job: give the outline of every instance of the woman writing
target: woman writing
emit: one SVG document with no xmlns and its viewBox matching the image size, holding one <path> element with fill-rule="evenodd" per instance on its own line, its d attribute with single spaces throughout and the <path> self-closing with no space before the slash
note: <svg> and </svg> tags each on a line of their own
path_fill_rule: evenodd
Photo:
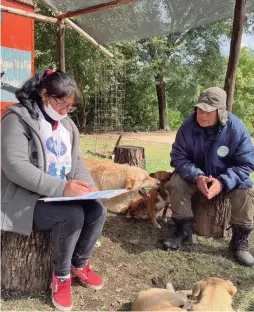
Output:
<svg viewBox="0 0 254 312">
<path fill-rule="evenodd" d="M 53 258 L 52 291 L 52 303 L 59 309 L 65 311 L 72 309 L 71 282 L 70 273 L 74 274 L 82 283 L 95 289 L 103 288 L 103 283 L 100 277 L 91 270 L 89 260 L 97 240 L 101 234 L 106 216 L 105 208 L 96 200 L 60 202 L 51 202 L 37 201 L 42 196 L 77 196 L 97 190 L 79 151 L 79 132 L 72 120 L 66 115 L 74 109 L 74 104 L 78 101 L 79 93 L 75 81 L 68 75 L 61 71 L 42 70 L 24 84 L 16 93 L 19 103 L 8 107 L 2 119 L 2 192 L 1 225 L 2 230 L 28 235 L 34 230 L 52 230 Z"/>
</svg>

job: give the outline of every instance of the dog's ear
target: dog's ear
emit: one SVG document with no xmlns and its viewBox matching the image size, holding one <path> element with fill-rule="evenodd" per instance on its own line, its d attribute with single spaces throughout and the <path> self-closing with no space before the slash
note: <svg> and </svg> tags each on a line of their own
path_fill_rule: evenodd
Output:
<svg viewBox="0 0 254 312">
<path fill-rule="evenodd" d="M 203 280 L 202 280 L 198 282 L 193 285 L 192 290 L 192 296 L 197 297 L 200 295 L 206 286 L 207 284 L 207 282 Z"/>
<path fill-rule="evenodd" d="M 237 291 L 237 289 L 233 284 L 231 281 L 227 280 L 225 281 L 228 293 L 232 296 L 234 296 Z"/>
<path fill-rule="evenodd" d="M 155 173 L 150 173 L 149 176 L 154 178 L 155 177 Z"/>
<path fill-rule="evenodd" d="M 127 190 L 131 190 L 134 189 L 135 183 L 135 179 L 128 179 L 126 182 L 126 188 Z"/>
</svg>

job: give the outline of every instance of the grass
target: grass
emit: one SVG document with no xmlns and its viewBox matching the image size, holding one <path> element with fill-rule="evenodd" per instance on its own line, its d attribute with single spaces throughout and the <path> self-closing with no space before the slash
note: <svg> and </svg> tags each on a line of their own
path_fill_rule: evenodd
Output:
<svg viewBox="0 0 254 312">
<path fill-rule="evenodd" d="M 170 164 L 170 159 L 171 145 L 163 143 L 146 142 L 136 139 L 131 139 L 125 138 L 121 140 L 121 145 L 127 145 L 140 146 L 145 148 L 146 166 L 146 170 L 149 172 L 153 172 L 161 170 L 171 170 Z M 86 151 L 91 150 L 97 150 L 98 152 L 103 151 L 112 152 L 114 148 L 115 143 L 118 137 L 113 135 L 107 138 L 102 138 L 95 140 L 94 136 L 86 135 L 81 136 L 81 150 L 82 154 L 88 157 L 92 156 Z"/>
<path fill-rule="evenodd" d="M 74 281 L 73 287 L 74 311 L 82 311 L 87 310 L 100 311 L 130 310 L 130 304 L 139 291 L 153 287 L 153 280 L 161 280 L 164 285 L 171 280 L 176 289 L 190 289 L 194 283 L 204 277 L 213 276 L 229 279 L 237 286 L 238 291 L 234 299 L 234 308 L 243 311 L 254 311 L 254 268 L 246 268 L 235 263 L 228 251 L 228 239 L 215 239 L 200 237 L 196 237 L 196 244 L 190 249 L 174 252 L 163 252 L 160 241 L 168 235 L 172 228 L 161 222 L 162 229 L 155 229 L 150 222 L 144 222 L 126 218 L 122 216 L 109 214 L 106 221 L 102 239 L 102 246 L 94 250 L 93 266 L 102 276 L 105 282 L 105 287 L 98 292 L 83 287 Z M 33 296 L 28 296 L 19 294 L 5 295 L 1 300 L 1 310 L 24 311 L 54 311 L 48 294 L 37 294 Z M 170 170 L 169 162 L 170 144 L 145 142 L 138 139 L 132 139 L 124 138 L 121 144 L 145 146 L 147 172 L 153 172 L 159 170 Z M 83 154 L 92 157 L 87 153 L 87 149 L 95 150 L 94 136 L 86 136 L 81 137 L 81 149 Z M 104 150 L 112 151 L 117 137 L 97 140 L 97 150 Z M 251 238 L 251 252 L 254 253 L 254 234 Z"/>
<path fill-rule="evenodd" d="M 171 146 L 170 144 L 149 142 L 147 140 L 146 142 L 136 139 L 135 140 L 131 139 L 125 138 L 121 140 L 121 145 L 126 145 L 141 146 L 145 148 L 146 165 L 146 169 L 149 173 L 154 172 L 161 170 L 173 170 L 170 166 L 170 158 Z M 112 152 L 116 141 L 117 141 L 117 135 L 111 135 L 108 137 L 95 138 L 97 137 L 90 135 L 81 135 L 81 150 L 82 154 L 88 157 L 92 157 L 87 151 L 89 150 L 106 151 L 110 153 Z M 252 181 L 254 182 L 254 173 L 252 173 L 251 176 Z M 253 140 L 252 140 L 254 145 L 254 138 Z"/>
</svg>

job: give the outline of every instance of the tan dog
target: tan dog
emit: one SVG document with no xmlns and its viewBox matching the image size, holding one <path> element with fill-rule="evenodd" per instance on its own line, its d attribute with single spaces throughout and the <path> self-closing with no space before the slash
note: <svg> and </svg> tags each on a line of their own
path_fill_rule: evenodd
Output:
<svg viewBox="0 0 254 312">
<path fill-rule="evenodd" d="M 149 174 L 144 170 L 138 167 L 121 164 L 114 163 L 110 160 L 100 160 L 96 159 L 86 158 L 85 162 L 88 167 L 90 173 L 95 182 L 96 185 L 99 190 L 122 189 L 127 189 L 132 191 L 125 194 L 123 194 L 111 199 L 103 200 L 102 201 L 106 209 L 112 212 L 121 213 L 125 213 L 132 199 L 138 196 L 138 191 L 142 193 L 143 196 L 147 196 L 148 194 L 144 188 L 149 187 L 156 187 L 159 183 L 159 181 L 149 176 Z"/>
<path fill-rule="evenodd" d="M 175 292 L 173 287 L 170 282 L 171 288 L 167 284 L 167 289 L 156 288 L 152 288 L 148 290 L 140 292 L 135 299 L 132 305 L 131 311 L 187 311 L 186 309 L 190 307 L 190 302 L 185 293 L 186 292 Z"/>
<path fill-rule="evenodd" d="M 233 295 L 238 291 L 231 281 L 213 277 L 210 278 L 205 278 L 198 282 L 194 284 L 192 291 L 192 295 L 197 298 L 197 303 L 194 304 L 191 309 L 193 311 L 233 311 L 232 304 L 232 299 Z"/>
<path fill-rule="evenodd" d="M 149 199 L 142 198 L 138 199 L 132 201 L 128 209 L 127 214 L 128 217 L 132 216 L 142 220 L 147 219 L 146 215 L 150 218 L 154 227 L 161 228 L 160 224 L 158 223 L 156 219 L 159 213 L 163 210 L 162 218 L 165 222 L 167 219 L 167 212 L 170 207 L 170 198 L 169 194 L 168 183 L 172 175 L 172 173 L 164 171 L 160 171 L 159 174 L 155 173 L 149 175 L 156 176 L 159 181 L 160 179 L 160 185 L 156 188 L 151 189 L 149 192 Z"/>
</svg>

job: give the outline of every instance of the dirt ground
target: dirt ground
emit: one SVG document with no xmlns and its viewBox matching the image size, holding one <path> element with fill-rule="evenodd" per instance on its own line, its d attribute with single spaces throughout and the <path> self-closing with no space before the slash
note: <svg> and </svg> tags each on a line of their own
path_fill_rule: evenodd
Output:
<svg viewBox="0 0 254 312">
<path fill-rule="evenodd" d="M 142 132 L 124 133 L 123 136 L 129 139 L 144 141 L 146 142 L 161 143 L 171 144 L 174 143 L 176 132 L 160 131 L 156 132 Z"/>
<path fill-rule="evenodd" d="M 161 222 L 162 229 L 155 229 L 149 221 L 140 221 L 117 215 L 109 214 L 107 218 L 101 241 L 101 247 L 95 249 L 92 262 L 93 269 L 100 273 L 105 283 L 105 287 L 98 291 L 91 290 L 80 285 L 77 281 L 73 280 L 73 289 L 74 311 L 130 311 L 131 303 L 139 291 L 155 286 L 154 281 L 161 281 L 155 285 L 161 287 L 168 282 L 171 281 L 176 289 L 190 289 L 194 283 L 204 277 L 213 276 L 229 279 L 237 286 L 238 292 L 234 301 L 234 306 L 240 310 L 250 311 L 254 309 L 254 272 L 252 268 L 244 268 L 233 261 L 227 247 L 229 240 L 214 240 L 210 238 L 196 237 L 196 244 L 191 248 L 173 252 L 166 252 L 161 249 L 161 240 L 167 236 L 172 229 L 172 225 Z M 28 311 L 54 311 L 48 293 L 31 296 L 20 295 L 16 296 L 5 296 L 2 300 L 2 311 L 10 310 L 15 311 L 23 310 Z M 254 237 L 253 235 L 251 251 L 254 252 Z"/>
<path fill-rule="evenodd" d="M 177 290 L 190 289 L 194 283 L 205 277 L 214 276 L 229 279 L 237 286 L 238 291 L 234 299 L 234 309 L 249 311 L 254 311 L 254 268 L 246 268 L 235 263 L 228 250 L 228 239 L 216 239 L 201 237 L 195 237 L 195 245 L 191 248 L 173 252 L 166 252 L 161 249 L 161 240 L 167 237 L 173 228 L 171 223 L 164 223 L 160 220 L 161 229 L 154 228 L 150 221 L 140 221 L 133 219 L 129 219 L 119 215 L 108 214 L 101 240 L 102 246 L 95 249 L 92 260 L 93 269 L 101 275 L 105 283 L 105 287 L 98 292 L 81 286 L 75 279 L 73 283 L 73 291 L 74 311 L 130 311 L 131 303 L 139 291 L 155 286 L 153 281 L 157 281 L 156 286 L 163 287 L 167 282 L 171 281 Z M 1 311 L 51 311 L 55 310 L 50 301 L 49 293 L 30 296 L 23 294 L 2 294 L 1 305 Z M 123 134 L 128 140 L 172 144 L 176 133 L 166 132 L 155 132 L 149 133 L 137 132 Z M 251 241 L 251 252 L 254 253 L 254 232 Z"/>
</svg>

